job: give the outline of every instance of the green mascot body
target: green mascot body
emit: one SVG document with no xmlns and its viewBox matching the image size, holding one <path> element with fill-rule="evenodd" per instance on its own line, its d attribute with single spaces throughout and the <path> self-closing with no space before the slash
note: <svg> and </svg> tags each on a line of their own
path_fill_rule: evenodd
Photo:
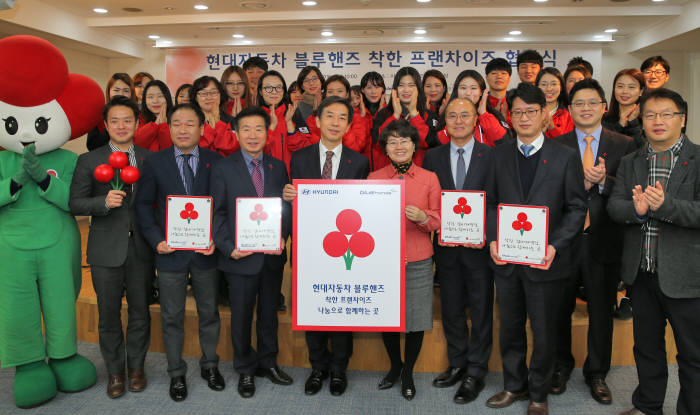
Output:
<svg viewBox="0 0 700 415">
<path fill-rule="evenodd" d="M 0 53 L 4 58 L 0 65 L 0 113 L 4 126 L 0 122 L 0 145 L 6 150 L 0 152 L 0 288 L 0 360 L 3 368 L 16 367 L 14 386 L 15 404 L 20 407 L 37 406 L 53 398 L 58 391 L 77 392 L 92 386 L 96 381 L 96 370 L 92 363 L 77 353 L 76 314 L 75 305 L 81 282 L 80 234 L 75 220 L 69 211 L 69 189 L 77 158 L 76 154 L 59 148 L 68 140 L 82 135 L 98 122 L 104 99 L 100 88 L 95 82 L 81 75 L 69 74 L 65 60 L 57 49 L 44 40 L 29 36 L 11 36 L 0 41 Z"/>
</svg>

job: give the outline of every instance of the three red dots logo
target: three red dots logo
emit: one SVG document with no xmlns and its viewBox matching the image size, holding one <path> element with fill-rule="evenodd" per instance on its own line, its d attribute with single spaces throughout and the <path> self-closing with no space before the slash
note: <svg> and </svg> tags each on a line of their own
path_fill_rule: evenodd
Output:
<svg viewBox="0 0 700 415">
<path fill-rule="evenodd" d="M 261 222 L 261 221 L 265 221 L 268 217 L 268 213 L 264 211 L 264 206 L 261 204 L 256 204 L 254 207 L 254 211 L 250 213 L 249 217 L 252 221 L 256 221 L 259 226 Z"/>
<path fill-rule="evenodd" d="M 359 213 L 351 209 L 347 209 L 340 211 L 336 218 L 336 224 L 338 231 L 332 231 L 325 236 L 323 242 L 323 249 L 330 257 L 343 257 L 346 266 L 346 270 L 351 270 L 352 263 L 355 257 L 363 258 L 368 256 L 373 252 L 375 244 L 373 237 L 369 233 L 360 231 L 362 223 L 362 219 Z"/>
<path fill-rule="evenodd" d="M 180 216 L 182 219 L 186 219 L 188 223 L 189 224 L 191 220 L 196 220 L 199 216 L 197 211 L 195 210 L 194 205 L 193 203 L 186 203 L 185 205 L 185 209 L 180 212 Z"/>
<path fill-rule="evenodd" d="M 533 226 L 532 223 L 527 220 L 527 214 L 523 212 L 519 212 L 517 216 L 517 220 L 512 222 L 512 228 L 517 231 L 520 231 L 521 236 L 527 231 L 531 230 Z"/>
<path fill-rule="evenodd" d="M 470 214 L 472 210 L 471 205 L 470 207 L 467 203 L 467 199 L 464 197 L 460 197 L 457 204 L 453 207 L 453 211 L 455 214 L 459 214 L 461 218 L 463 218 L 465 214 Z"/>
</svg>

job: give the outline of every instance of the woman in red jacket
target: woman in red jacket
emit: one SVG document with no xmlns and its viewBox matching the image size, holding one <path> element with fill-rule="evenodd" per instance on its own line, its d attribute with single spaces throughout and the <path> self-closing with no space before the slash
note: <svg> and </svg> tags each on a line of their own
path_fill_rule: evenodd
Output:
<svg viewBox="0 0 700 415">
<path fill-rule="evenodd" d="M 190 102 L 201 109 L 205 116 L 205 120 L 204 131 L 201 139 L 199 145 L 210 150 L 217 152 L 225 157 L 239 150 L 240 146 L 233 129 L 234 118 L 229 115 L 225 112 L 225 102 L 226 93 L 223 87 L 216 78 L 209 76 L 202 76 L 194 81 L 193 86 L 190 91 Z"/>
<path fill-rule="evenodd" d="M 424 73 L 422 81 L 422 87 L 427 99 L 427 108 L 434 112 L 441 118 L 447 105 L 447 82 L 443 73 L 435 69 L 431 69 Z"/>
<path fill-rule="evenodd" d="M 544 135 L 549 138 L 554 138 L 567 133 L 574 129 L 574 123 L 567 109 L 568 104 L 567 93 L 564 89 L 564 79 L 560 71 L 553 67 L 548 67 L 542 69 L 538 74 L 535 84 L 544 92 L 546 100 L 546 111 L 548 111 L 549 115 L 544 124 Z"/>
<path fill-rule="evenodd" d="M 246 107 L 246 96 L 249 90 L 249 83 L 245 72 L 241 66 L 229 66 L 222 74 L 221 79 L 221 83 L 224 87 L 226 92 L 226 113 L 234 117 L 244 108 Z"/>
<path fill-rule="evenodd" d="M 170 132 L 167 120 L 167 113 L 173 105 L 171 95 L 167 86 L 161 80 L 152 80 L 144 87 L 142 99 L 143 107 L 139 119 L 139 125 L 134 135 L 134 144 L 154 152 L 172 146 Z"/>
<path fill-rule="evenodd" d="M 465 98 L 473 102 L 477 109 L 478 115 L 476 126 L 474 130 L 474 136 L 475 140 L 488 145 L 493 146 L 501 140 L 510 136 L 507 122 L 501 113 L 492 107 L 488 98 L 488 92 L 484 78 L 477 72 L 473 70 L 465 70 L 460 73 L 455 80 L 452 92 L 450 99 L 459 98 Z M 443 144 L 450 142 L 450 138 L 445 127 L 438 134 L 438 140 Z"/>
<path fill-rule="evenodd" d="M 362 101 L 366 110 L 364 116 L 360 113 L 359 116 L 363 116 L 367 130 L 367 137 L 371 137 L 371 133 L 375 118 L 379 114 L 380 110 L 386 107 L 386 103 L 384 96 L 386 89 L 382 75 L 375 71 L 369 71 L 361 78 L 360 87 L 362 97 Z M 372 141 L 370 138 L 361 153 L 370 160 L 370 166 L 373 166 L 372 147 Z M 354 114 L 353 118 L 359 115 Z"/>
</svg>

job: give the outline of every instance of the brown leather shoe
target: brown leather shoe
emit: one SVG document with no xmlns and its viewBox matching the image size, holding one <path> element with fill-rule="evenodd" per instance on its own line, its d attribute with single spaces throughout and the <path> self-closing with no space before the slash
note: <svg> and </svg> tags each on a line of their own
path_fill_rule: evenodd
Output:
<svg viewBox="0 0 700 415">
<path fill-rule="evenodd" d="M 108 397 L 112 399 L 120 397 L 125 393 L 125 376 L 122 372 L 121 374 L 110 374 L 108 378 L 107 393 Z"/>
<path fill-rule="evenodd" d="M 147 380 L 143 368 L 138 369 L 129 369 L 129 386 L 128 388 L 130 392 L 141 392 L 146 389 L 147 384 Z"/>
<path fill-rule="evenodd" d="M 642 412 L 636 408 L 632 408 L 632 409 L 622 412 L 618 415 L 644 415 L 643 412 Z"/>
<path fill-rule="evenodd" d="M 497 408 L 495 409 L 504 408 L 509 406 L 516 401 L 528 399 L 529 395 L 527 390 L 515 393 L 505 390 L 504 390 L 493 396 L 486 401 L 486 406 L 492 408 Z"/>
<path fill-rule="evenodd" d="M 527 411 L 527 415 L 548 415 L 548 406 L 547 401 L 543 402 L 537 402 L 531 401 L 528 407 Z"/>
<path fill-rule="evenodd" d="M 590 388 L 591 396 L 599 403 L 608 405 L 612 403 L 612 395 L 610 390 L 605 382 L 605 380 L 601 378 L 594 378 L 586 381 Z"/>
</svg>

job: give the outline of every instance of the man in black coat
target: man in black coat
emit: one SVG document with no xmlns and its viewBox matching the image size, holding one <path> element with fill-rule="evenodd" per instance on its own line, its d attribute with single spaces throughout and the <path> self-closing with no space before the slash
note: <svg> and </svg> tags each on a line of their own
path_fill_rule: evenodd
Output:
<svg viewBox="0 0 700 415">
<path fill-rule="evenodd" d="M 436 264 L 439 276 L 443 326 L 447 343 L 449 367 L 432 382 L 435 387 L 449 387 L 460 381 L 462 382 L 454 397 L 456 403 L 464 404 L 475 400 L 484 386 L 483 379 L 488 372 L 488 364 L 492 343 L 493 317 L 493 273 L 489 266 L 489 254 L 484 245 L 465 244 L 461 246 L 446 245 L 439 242 L 440 238 L 437 234 L 434 239 Z M 469 100 L 456 98 L 450 101 L 445 110 L 445 120 L 450 142 L 428 151 L 423 163 L 423 168 L 435 172 L 439 179 L 442 190 L 460 190 L 483 191 L 491 162 L 491 148 L 474 140 L 473 135 L 478 115 L 475 105 Z M 465 298 L 469 300 L 471 333 L 467 323 Z"/>
<path fill-rule="evenodd" d="M 318 179 L 329 180 L 366 179 L 369 173 L 369 162 L 366 157 L 342 145 L 342 138 L 348 130 L 352 120 L 353 110 L 348 100 L 333 96 L 324 99 L 318 107 L 316 121 L 321 137 L 319 142 L 301 149 L 292 154 L 290 169 L 291 179 Z M 306 338 L 312 371 L 305 384 L 305 394 L 314 395 L 321 389 L 323 380 L 330 376 L 330 391 L 335 396 L 342 395 L 347 386 L 346 369 L 353 350 L 352 332 L 306 331 Z M 287 184 L 283 193 L 285 201 L 292 202 L 298 195 L 293 185 Z M 331 350 L 327 349 L 330 340 Z"/>
<path fill-rule="evenodd" d="M 225 386 L 224 380 L 217 368 L 219 358 L 216 352 L 220 329 L 220 321 L 217 303 L 219 275 L 216 262 L 215 248 L 212 243 L 209 249 L 193 251 L 172 249 L 166 242 L 166 208 L 169 195 L 209 196 L 211 165 L 222 156 L 198 146 L 205 119 L 200 109 L 190 104 L 181 104 L 172 108 L 168 115 L 171 136 L 174 146 L 150 155 L 144 163 L 136 205 L 138 226 L 155 253 L 155 262 L 158 273 L 163 336 L 171 383 L 169 392 L 172 400 L 181 401 L 187 397 L 186 376 L 187 366 L 182 357 L 185 332 L 184 324 L 188 279 L 191 281 L 197 305 L 199 340 L 203 356 L 200 360 L 201 374 L 212 390 L 223 390 Z"/>
<path fill-rule="evenodd" d="M 291 210 L 288 203 L 282 202 L 282 249 L 273 253 L 260 253 L 242 252 L 235 248 L 236 222 L 236 197 L 281 197 L 284 186 L 289 183 L 286 165 L 280 160 L 263 153 L 270 123 L 269 115 L 258 107 L 249 107 L 239 113 L 236 120 L 236 129 L 241 150 L 215 163 L 212 171 L 210 188 L 214 203 L 213 232 L 214 241 L 221 254 L 219 258 L 219 268 L 223 271 L 228 283 L 231 312 L 231 335 L 234 352 L 233 361 L 234 367 L 239 373 L 238 392 L 244 398 L 252 397 L 255 391 L 254 375 L 265 376 L 275 384 L 289 385 L 293 380 L 277 366 L 276 359 L 278 351 L 277 330 L 278 326 L 277 307 L 286 257 L 284 246 L 291 229 Z M 253 348 L 251 342 L 251 329 L 256 299 L 257 303 L 256 321 L 257 349 Z"/>
<path fill-rule="evenodd" d="M 489 399 L 485 405 L 494 408 L 508 407 L 516 400 L 530 399 L 528 414 L 548 414 L 547 397 L 554 364 L 556 334 L 555 325 L 560 293 L 570 273 L 573 241 L 583 225 L 587 208 L 583 171 L 577 152 L 552 140 L 545 141 L 542 131 L 546 103 L 544 93 L 533 85 L 521 83 L 508 98 L 512 122 L 517 135 L 515 139 L 494 148 L 492 152 L 493 159 L 487 185 L 487 239 L 490 243 L 490 252 L 494 265 L 495 280 L 500 313 L 500 342 L 504 379 L 504 390 Z M 549 207 L 548 242 L 543 265 L 523 265 L 507 264 L 498 256 L 497 229 L 497 207 L 499 203 Z M 529 314 L 533 336 L 533 347 L 529 370 L 526 364 L 527 342 L 525 326 Z"/>
</svg>

